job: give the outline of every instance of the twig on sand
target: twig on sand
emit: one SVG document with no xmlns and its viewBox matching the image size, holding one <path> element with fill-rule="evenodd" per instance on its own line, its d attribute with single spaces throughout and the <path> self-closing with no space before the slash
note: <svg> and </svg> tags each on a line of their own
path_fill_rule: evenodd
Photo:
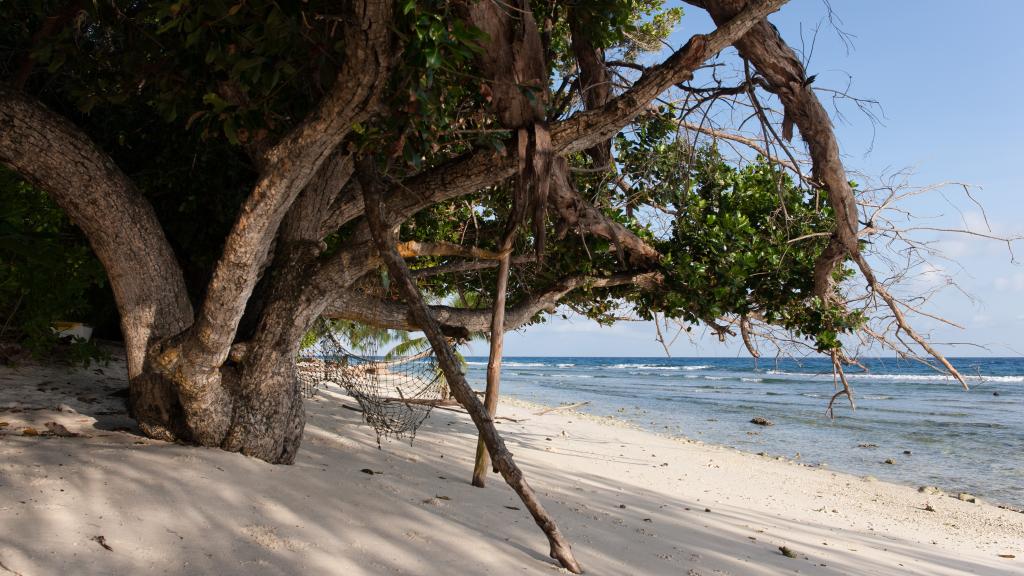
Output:
<svg viewBox="0 0 1024 576">
<path fill-rule="evenodd" d="M 16 576 L 22 576 L 22 574 L 9 568 L 1 562 L 0 563 L 0 569 L 1 569 Z"/>
<path fill-rule="evenodd" d="M 441 405 L 438 405 L 434 407 L 436 409 L 449 411 L 458 413 L 463 414 L 469 414 L 466 411 L 458 408 Z M 510 421 L 514 423 L 520 423 L 528 419 L 517 419 L 509 417 L 503 416 L 493 416 L 491 420 L 503 420 Z"/>
<path fill-rule="evenodd" d="M 534 414 L 538 416 L 558 411 L 569 410 L 581 407 L 591 403 L 588 401 L 585 401 L 572 404 L 549 408 L 536 413 Z"/>
<path fill-rule="evenodd" d="M 106 542 L 105 536 L 101 535 L 97 535 L 89 539 L 96 542 L 102 547 L 108 551 L 113 551 L 112 547 Z"/>
</svg>

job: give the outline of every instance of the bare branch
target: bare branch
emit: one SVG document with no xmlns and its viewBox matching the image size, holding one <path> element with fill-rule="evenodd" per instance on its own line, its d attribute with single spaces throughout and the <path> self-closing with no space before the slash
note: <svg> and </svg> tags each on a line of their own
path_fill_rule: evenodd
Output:
<svg viewBox="0 0 1024 576">
<path fill-rule="evenodd" d="M 486 250 L 472 246 L 465 246 L 449 242 L 429 242 L 408 241 L 399 243 L 396 247 L 399 254 L 404 258 L 450 256 L 490 260 L 499 260 L 503 257 L 501 253 Z"/>
</svg>

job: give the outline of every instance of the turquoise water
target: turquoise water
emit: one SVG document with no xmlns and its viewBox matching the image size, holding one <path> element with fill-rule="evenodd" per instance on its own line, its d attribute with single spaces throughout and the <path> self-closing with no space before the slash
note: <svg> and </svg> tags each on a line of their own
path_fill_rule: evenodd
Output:
<svg viewBox="0 0 1024 576">
<path fill-rule="evenodd" d="M 857 407 L 853 412 L 844 397 L 837 400 L 834 421 L 825 415 L 826 404 L 834 392 L 830 361 L 825 359 L 765 361 L 742 358 L 639 358 L 507 357 L 503 363 L 502 393 L 545 404 L 590 401 L 583 411 L 625 419 L 652 431 L 683 436 L 748 451 L 796 457 L 809 464 L 826 463 L 829 468 L 914 485 L 936 485 L 948 491 L 965 491 L 995 502 L 1024 508 L 1024 358 L 959 358 L 951 361 L 967 378 L 972 390 L 965 392 L 958 383 L 919 364 L 893 359 L 876 359 L 865 362 L 870 372 L 849 371 Z M 486 358 L 470 357 L 468 376 L 475 388 L 484 387 Z M 754 416 L 766 417 L 776 425 L 767 428 L 749 423 Z M 883 463 L 891 457 L 897 464 Z"/>
</svg>

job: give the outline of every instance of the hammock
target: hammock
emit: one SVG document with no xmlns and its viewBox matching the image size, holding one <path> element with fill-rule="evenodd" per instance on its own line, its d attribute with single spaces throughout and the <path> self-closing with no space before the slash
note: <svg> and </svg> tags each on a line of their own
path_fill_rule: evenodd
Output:
<svg viewBox="0 0 1024 576">
<path fill-rule="evenodd" d="M 381 436 L 413 440 L 420 425 L 425 421 L 434 405 L 448 397 L 447 385 L 430 347 L 416 354 L 397 358 L 390 358 L 377 355 L 377 344 L 361 345 L 365 355 L 356 354 L 347 348 L 330 329 L 325 329 L 323 336 L 312 345 L 302 350 L 297 365 L 304 396 L 312 397 L 329 383 L 344 387 L 359 404 L 366 422 L 376 430 L 379 445 Z"/>
</svg>

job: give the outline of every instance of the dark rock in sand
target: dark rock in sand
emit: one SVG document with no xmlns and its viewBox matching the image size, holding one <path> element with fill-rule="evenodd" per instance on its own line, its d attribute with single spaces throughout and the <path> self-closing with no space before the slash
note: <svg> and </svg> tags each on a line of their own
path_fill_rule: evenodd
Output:
<svg viewBox="0 0 1024 576">
<path fill-rule="evenodd" d="M 773 426 L 774 424 L 773 422 L 765 418 L 761 417 L 755 417 L 750 420 L 751 423 L 761 426 Z"/>
</svg>

